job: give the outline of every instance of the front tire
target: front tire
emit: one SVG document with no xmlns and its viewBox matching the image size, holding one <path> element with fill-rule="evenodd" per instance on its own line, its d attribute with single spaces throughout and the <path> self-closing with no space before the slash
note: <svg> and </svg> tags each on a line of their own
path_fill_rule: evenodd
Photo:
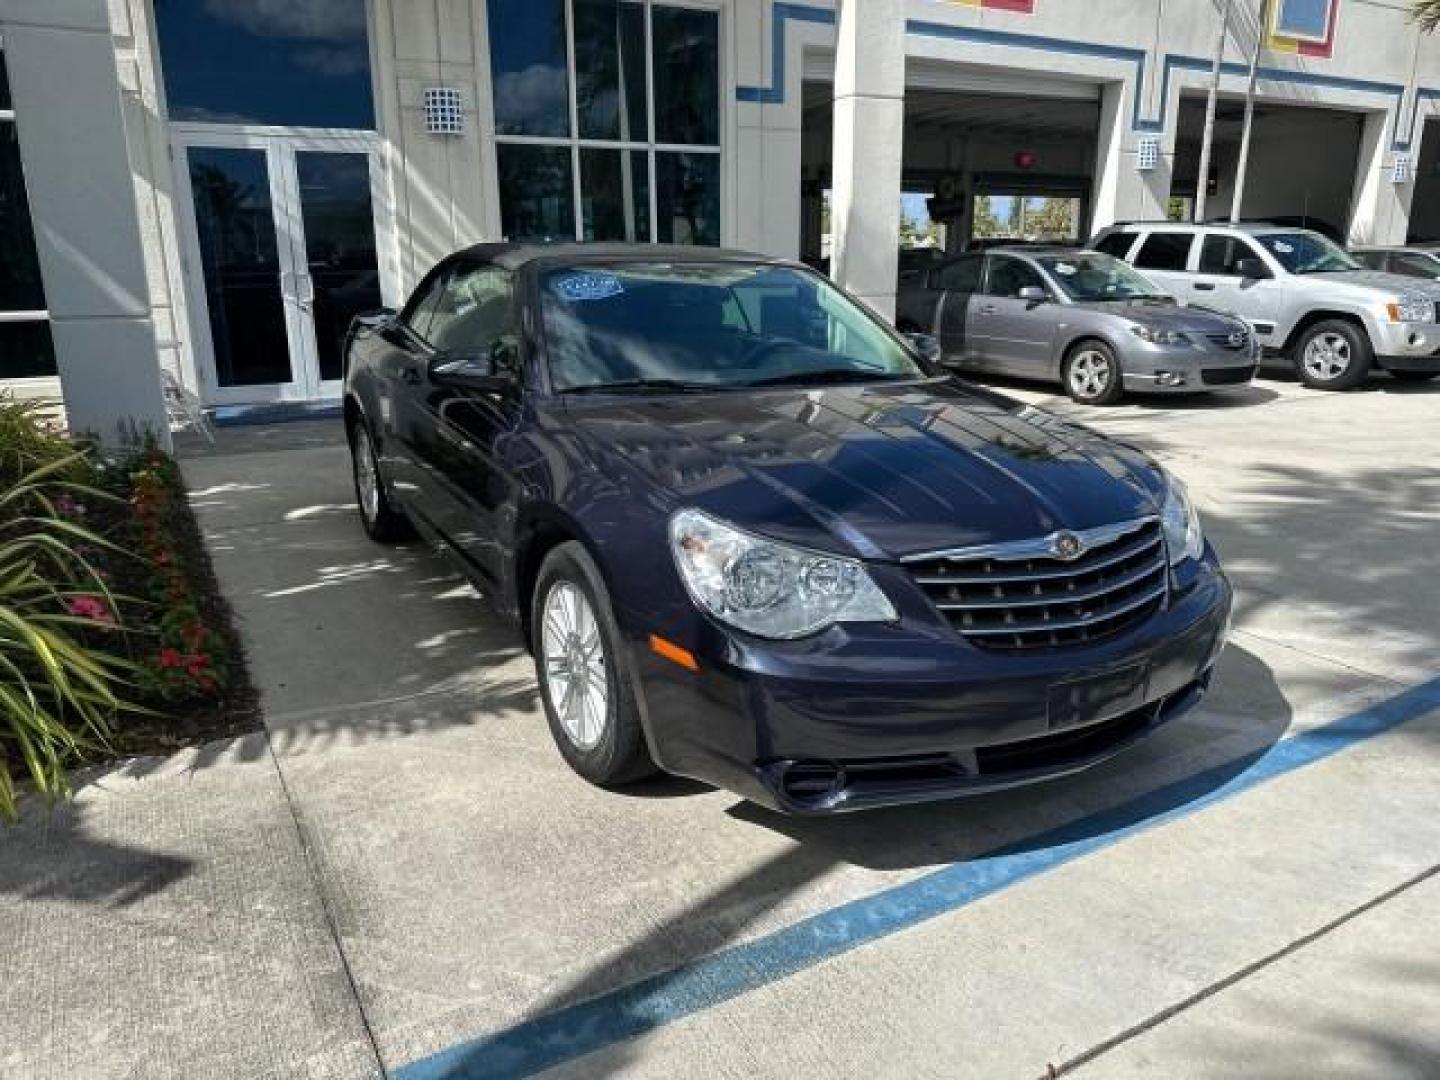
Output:
<svg viewBox="0 0 1440 1080">
<path fill-rule="evenodd" d="M 542 703 L 556 747 L 574 771 L 596 786 L 610 787 L 640 779 L 657 772 L 646 745 L 624 645 L 599 569 L 581 544 L 568 541 L 552 550 L 541 565 L 532 599 L 530 630 Z"/>
<path fill-rule="evenodd" d="M 1333 391 L 1349 390 L 1362 384 L 1368 376 L 1373 360 L 1373 353 L 1368 337 L 1362 328 L 1343 320 L 1326 320 L 1309 327 L 1297 340 L 1292 350 L 1292 362 L 1301 381 L 1310 388 Z"/>
<path fill-rule="evenodd" d="M 363 527 L 371 539 L 384 544 L 408 539 L 414 534 L 408 519 L 391 502 L 374 441 L 365 420 L 361 418 L 354 421 L 350 428 L 350 442 L 354 487 Z"/>
<path fill-rule="evenodd" d="M 1081 404 L 1099 406 L 1114 404 L 1121 400 L 1124 392 L 1122 369 L 1114 351 L 1107 343 L 1097 340 L 1087 340 L 1079 343 L 1071 349 L 1064 366 L 1063 379 L 1066 391 L 1073 400 Z"/>
</svg>

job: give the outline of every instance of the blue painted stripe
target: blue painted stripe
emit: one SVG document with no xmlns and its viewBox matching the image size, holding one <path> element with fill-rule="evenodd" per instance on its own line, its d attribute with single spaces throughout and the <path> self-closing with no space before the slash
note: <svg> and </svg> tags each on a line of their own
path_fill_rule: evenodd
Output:
<svg viewBox="0 0 1440 1080">
<path fill-rule="evenodd" d="M 895 933 L 956 910 L 1040 874 L 1324 760 L 1360 742 L 1385 733 L 1440 706 L 1440 676 L 1371 706 L 1278 742 L 1236 773 L 1237 761 L 1216 766 L 1109 809 L 817 914 L 751 942 L 737 945 L 578 1004 L 530 1019 L 507 1029 L 447 1049 L 394 1071 L 394 1080 L 459 1080 L 526 1076 L 644 1034 Z"/>
<path fill-rule="evenodd" d="M 1163 132 L 1174 70 L 1211 71 L 1212 60 L 1179 54 L 1166 54 L 1162 67 L 1158 118 L 1144 117 L 1144 93 L 1148 51 L 1142 49 L 920 20 L 906 20 L 907 34 L 1010 48 L 1020 48 L 1067 55 L 1109 60 L 1130 65 L 1134 70 L 1134 92 L 1132 104 L 1132 130 L 1148 133 Z M 834 26 L 836 16 L 832 10 L 778 0 L 772 6 L 771 39 L 771 80 L 768 86 L 738 86 L 735 93 L 738 101 L 762 104 L 781 104 L 785 101 L 786 25 L 791 21 Z M 1399 128 L 1405 90 L 1403 85 L 1327 74 L 1315 71 L 1263 66 L 1258 70 L 1262 81 L 1375 94 L 1394 98 L 1396 129 L 1394 149 L 1407 150 L 1409 141 Z M 1227 75 L 1248 75 L 1247 64 L 1228 62 L 1221 67 Z M 1418 88 L 1416 95 L 1416 108 L 1421 98 L 1440 98 L 1440 89 Z"/>
</svg>

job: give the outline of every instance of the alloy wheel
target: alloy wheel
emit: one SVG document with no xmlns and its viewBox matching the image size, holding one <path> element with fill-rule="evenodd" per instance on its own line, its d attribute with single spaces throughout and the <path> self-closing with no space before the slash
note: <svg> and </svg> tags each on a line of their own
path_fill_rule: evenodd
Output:
<svg viewBox="0 0 1440 1080">
<path fill-rule="evenodd" d="M 1087 349 L 1077 353 L 1070 366 L 1070 379 L 1072 388 L 1077 395 L 1086 398 L 1094 398 L 1103 395 L 1108 388 L 1113 377 L 1109 360 L 1106 356 L 1096 350 Z"/>
<path fill-rule="evenodd" d="M 1350 367 L 1352 356 L 1350 343 L 1343 335 L 1333 332 L 1326 332 L 1315 336 L 1307 342 L 1302 358 L 1304 369 L 1311 377 L 1319 381 L 1331 381 L 1343 375 Z"/>
<path fill-rule="evenodd" d="M 361 511 L 366 520 L 372 523 L 376 521 L 380 510 L 380 494 L 378 469 L 370 439 L 363 427 L 356 427 L 353 442 L 353 456 L 356 484 Z"/>
<path fill-rule="evenodd" d="M 599 744 L 605 731 L 608 703 L 608 685 L 603 641 L 595 614 L 585 594 L 573 582 L 562 580 L 554 584 L 544 602 L 542 620 L 542 669 L 549 698 L 566 736 L 579 749 L 589 751 Z"/>
</svg>

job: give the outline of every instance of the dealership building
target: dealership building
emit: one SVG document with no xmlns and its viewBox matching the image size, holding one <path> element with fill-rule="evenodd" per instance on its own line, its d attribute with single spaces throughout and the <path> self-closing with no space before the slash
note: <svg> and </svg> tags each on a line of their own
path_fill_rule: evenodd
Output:
<svg viewBox="0 0 1440 1080">
<path fill-rule="evenodd" d="M 922 206 L 940 243 L 956 251 L 994 206 L 1057 205 L 1077 238 L 1115 221 L 1186 213 L 1204 189 L 1212 216 L 1229 214 L 1253 58 L 1257 97 L 1242 217 L 1313 221 L 1359 244 L 1440 239 L 1440 39 L 1420 35 L 1400 0 L 1236 0 L 1225 42 L 1211 167 L 1200 176 L 1202 135 L 1223 0 L 655 0 L 0 0 L 0 377 L 18 392 L 63 396 L 73 425 L 116 437 L 134 425 L 164 426 L 163 383 L 229 415 L 277 404 L 334 402 L 340 390 L 342 334 L 355 311 L 399 303 L 429 267 L 448 252 L 481 240 L 612 240 L 721 245 L 814 260 L 829 256 L 832 275 L 883 313 L 893 312 L 901 206 Z"/>
</svg>

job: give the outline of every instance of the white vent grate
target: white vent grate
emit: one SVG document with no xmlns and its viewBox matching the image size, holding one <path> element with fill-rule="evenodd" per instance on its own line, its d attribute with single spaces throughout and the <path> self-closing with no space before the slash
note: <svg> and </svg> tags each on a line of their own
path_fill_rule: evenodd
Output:
<svg viewBox="0 0 1440 1080">
<path fill-rule="evenodd" d="M 426 130 L 432 134 L 445 135 L 457 135 L 464 132 L 464 117 L 460 92 L 456 89 L 444 87 L 431 87 L 423 90 L 423 105 Z"/>
<path fill-rule="evenodd" d="M 1160 155 L 1160 140 L 1152 135 L 1140 138 L 1137 147 L 1137 170 L 1144 172 L 1152 171 L 1158 167 Z"/>
<path fill-rule="evenodd" d="M 1391 166 L 1391 180 L 1393 184 L 1400 185 L 1406 184 L 1410 181 L 1411 171 L 1411 158 L 1409 152 L 1398 152 L 1394 154 Z"/>
</svg>

